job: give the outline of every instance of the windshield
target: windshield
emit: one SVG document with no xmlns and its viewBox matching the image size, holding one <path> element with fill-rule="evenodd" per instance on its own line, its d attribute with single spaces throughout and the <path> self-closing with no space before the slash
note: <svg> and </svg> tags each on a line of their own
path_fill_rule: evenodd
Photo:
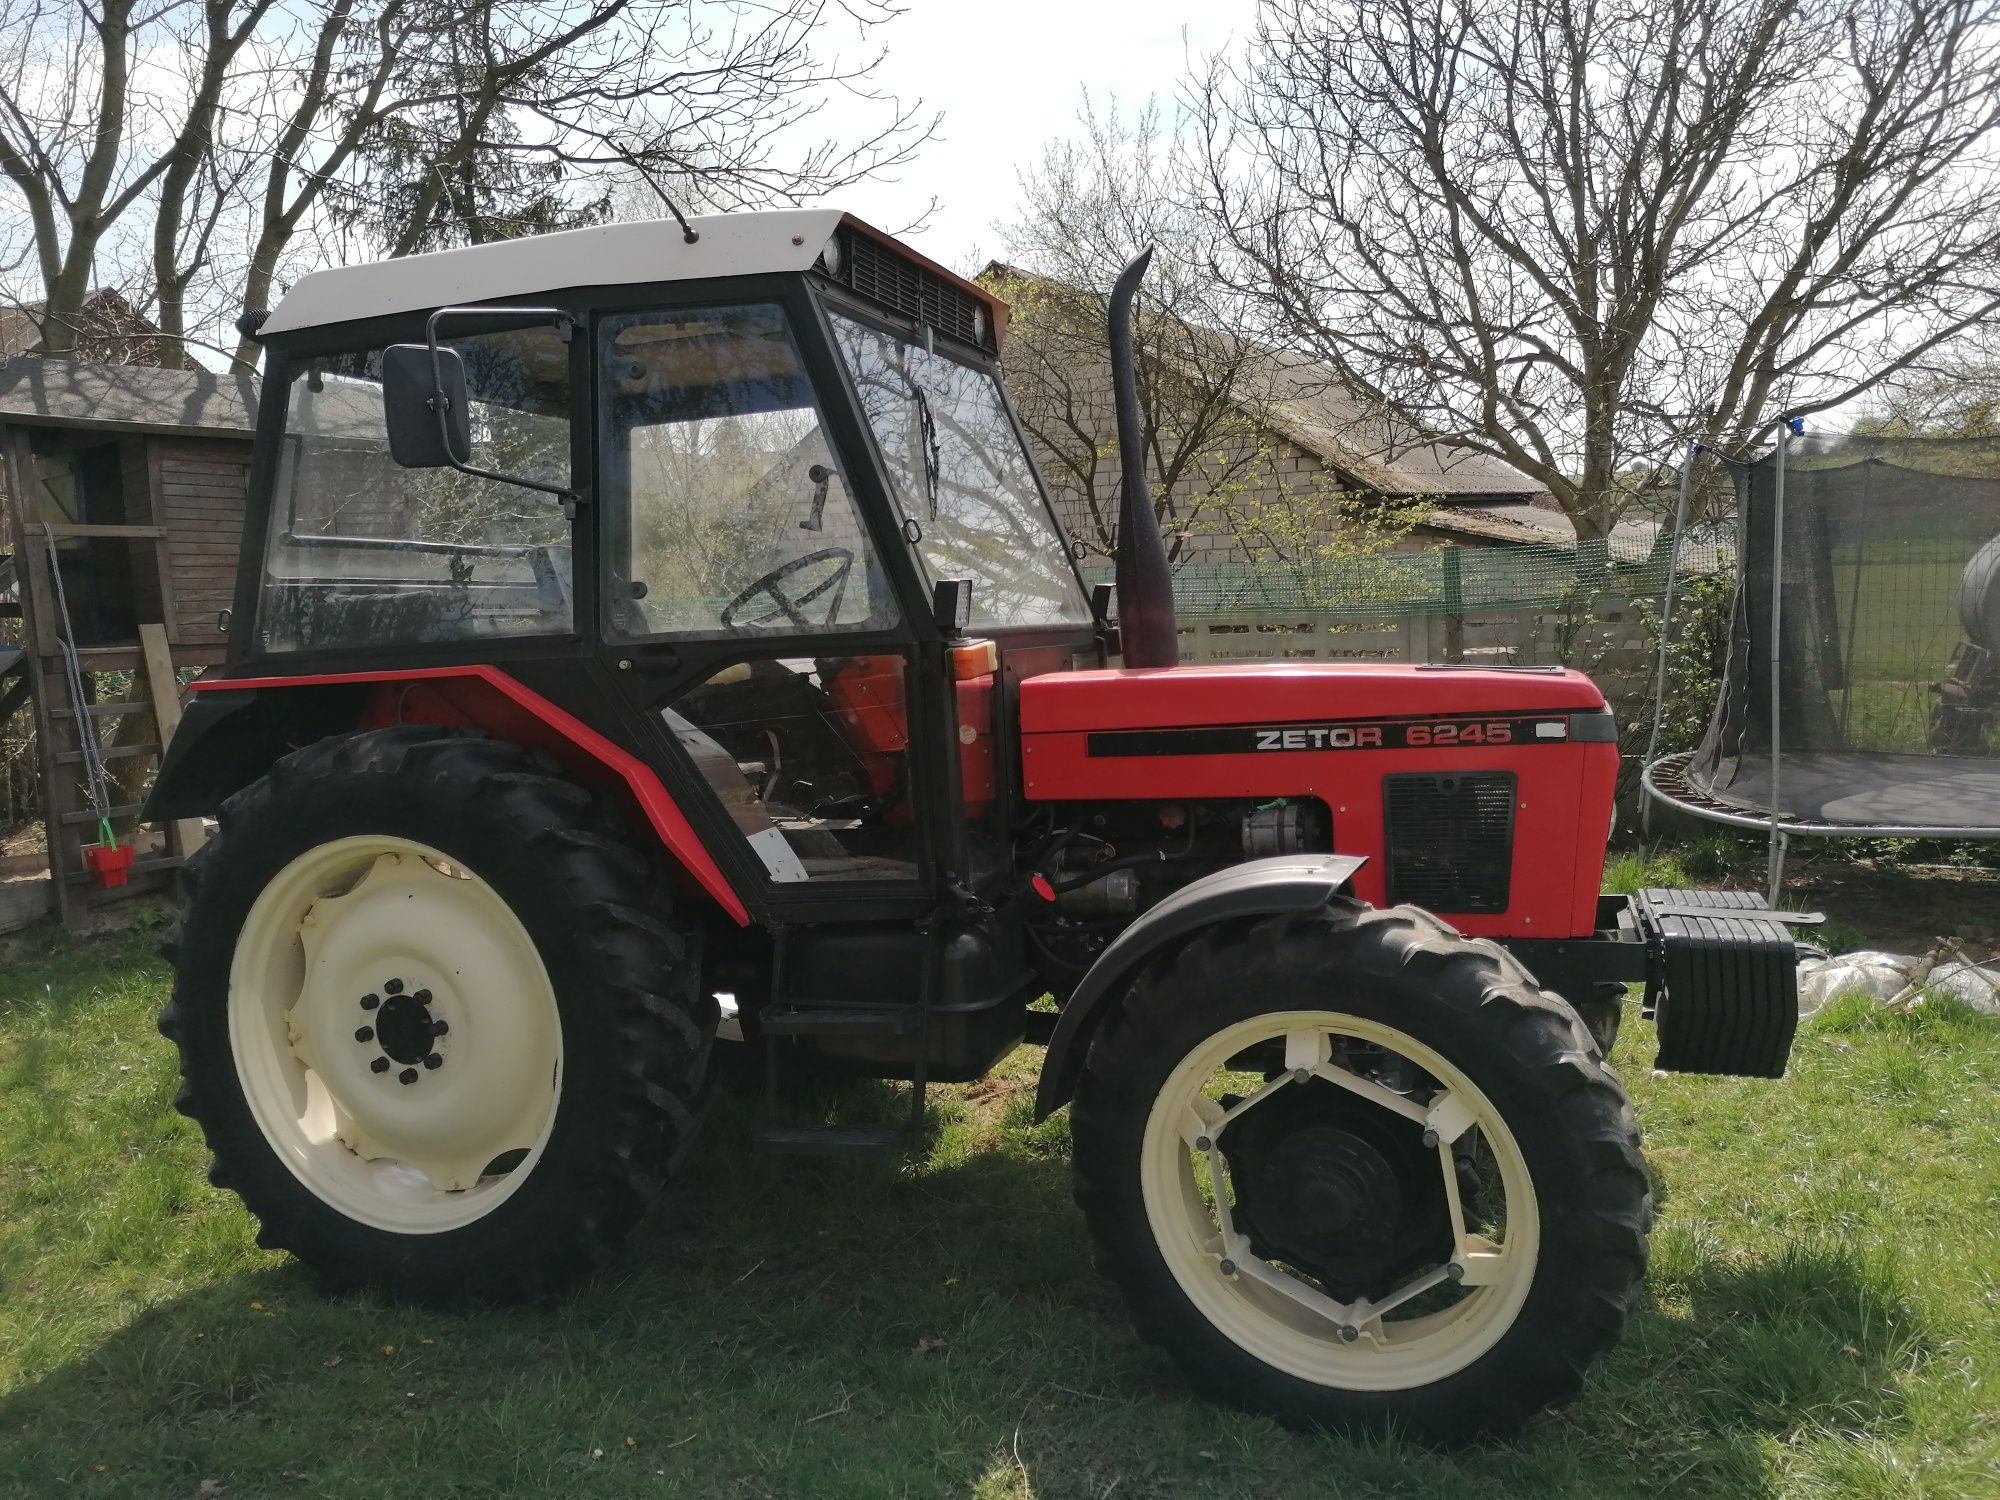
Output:
<svg viewBox="0 0 2000 1500">
<path fill-rule="evenodd" d="M 1067 552 L 992 374 L 892 336 L 836 311 L 831 314 L 834 331 L 888 469 L 891 484 L 930 581 L 967 578 L 973 582 L 972 623 L 976 628 L 1089 623 L 1089 611 Z"/>
</svg>

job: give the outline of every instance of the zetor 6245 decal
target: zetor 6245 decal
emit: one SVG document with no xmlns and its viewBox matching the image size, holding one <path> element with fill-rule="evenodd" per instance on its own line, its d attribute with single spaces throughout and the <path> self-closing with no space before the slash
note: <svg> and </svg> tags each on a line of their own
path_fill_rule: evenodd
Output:
<svg viewBox="0 0 2000 1500">
<path fill-rule="evenodd" d="M 721 1048 L 753 1057 L 766 1079 L 758 1149 L 845 1155 L 924 1149 L 927 1088 L 976 1077 L 1025 1042 L 1045 1048 L 1036 1111 L 1069 1110 L 1080 1219 L 1139 1327 L 1203 1393 L 1296 1423 L 1454 1440 L 1507 1432 L 1576 1391 L 1620 1330 L 1643 1277 L 1652 1206 L 1634 1117 L 1609 1062 L 1629 985 L 1659 1023 L 1659 1067 L 1779 1076 L 1791 1043 L 1797 920 L 1743 896 L 1680 890 L 1599 896 L 1619 760 L 1602 694 L 1576 672 L 1379 664 L 1180 667 L 1166 559 L 1138 451 L 1126 452 L 1118 589 L 1083 586 L 1003 390 L 1004 304 L 848 215 L 814 210 L 610 225 L 312 274 L 242 328 L 265 349 L 257 450 L 226 665 L 199 681 L 146 810 L 156 820 L 215 816 L 219 833 L 186 868 L 167 1032 L 222 1183 L 327 1284 L 447 1303 L 542 1296 L 615 1254 L 688 1157 Z M 795 1083 L 829 1069 L 909 1081 L 907 1119 L 886 1129 L 804 1115 Z M 1143 259 L 1112 292 L 1109 348 L 1119 409 L 1137 432 L 1130 310 Z"/>
</svg>

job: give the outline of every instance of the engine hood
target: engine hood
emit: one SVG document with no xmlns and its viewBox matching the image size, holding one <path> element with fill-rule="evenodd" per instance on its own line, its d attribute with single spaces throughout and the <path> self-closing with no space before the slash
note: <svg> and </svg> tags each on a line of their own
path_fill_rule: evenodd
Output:
<svg viewBox="0 0 2000 1500">
<path fill-rule="evenodd" d="M 1274 662 L 1050 673 L 1025 679 L 1020 689 L 1020 728 L 1028 734 L 1268 723 L 1292 720 L 1513 715 L 1603 710 L 1606 700 L 1585 674 L 1565 669 L 1435 666 L 1394 663 L 1280 663 Z"/>
</svg>

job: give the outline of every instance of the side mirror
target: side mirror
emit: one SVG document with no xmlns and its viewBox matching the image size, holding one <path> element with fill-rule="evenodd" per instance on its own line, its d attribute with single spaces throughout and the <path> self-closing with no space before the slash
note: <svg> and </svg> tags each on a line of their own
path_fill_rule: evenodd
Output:
<svg viewBox="0 0 2000 1500">
<path fill-rule="evenodd" d="M 382 380 L 385 425 L 391 457 L 397 465 L 407 468 L 457 467 L 469 463 L 472 450 L 465 367 L 457 350 L 414 344 L 388 346 L 383 353 Z"/>
</svg>

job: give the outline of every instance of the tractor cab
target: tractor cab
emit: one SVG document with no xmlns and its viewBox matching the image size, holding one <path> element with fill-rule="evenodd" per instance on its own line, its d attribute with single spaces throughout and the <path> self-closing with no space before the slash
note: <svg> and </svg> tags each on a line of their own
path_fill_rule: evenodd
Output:
<svg viewBox="0 0 2000 1500">
<path fill-rule="evenodd" d="M 670 223 L 609 226 L 499 247 L 444 277 L 448 254 L 309 277 L 259 329 L 268 351 L 268 482 L 235 627 L 239 675 L 362 672 L 392 653 L 401 667 L 472 660 L 501 669 L 684 783 L 673 790 L 733 893 L 762 915 L 842 903 L 931 900 L 945 869 L 974 889 L 1001 878 L 1007 850 L 985 827 L 994 802 L 993 685 L 1003 654 L 1019 672 L 1097 660 L 1097 626 L 1000 382 L 996 361 L 1006 308 L 848 217 L 812 210 L 698 220 L 691 241 Z M 588 276 L 597 284 L 550 294 L 548 286 Z"/>
<path fill-rule="evenodd" d="M 1619 753 L 1604 697 L 1577 672 L 1372 662 L 1179 667 L 1170 579 L 1139 448 L 1131 315 L 1145 256 L 1112 289 L 1108 336 L 1124 473 L 1116 598 L 1087 596 L 1000 380 L 1004 305 L 850 216 L 814 210 L 612 225 L 313 274 L 247 329 L 267 353 L 228 664 L 199 681 L 145 811 L 148 818 L 218 817 L 219 835 L 187 869 L 169 1034 L 217 1173 L 324 1282 L 443 1302 L 536 1297 L 588 1270 L 634 1228 L 691 1147 L 718 1036 L 759 1057 L 766 1085 L 759 1148 L 844 1154 L 924 1149 L 926 1085 L 978 1076 L 1024 1041 L 1045 1045 L 1037 1115 L 1070 1106 L 1078 1203 L 1140 1327 L 1204 1392 L 1294 1422 L 1452 1439 L 1510 1430 L 1575 1386 L 1616 1333 L 1642 1272 L 1650 1202 L 1629 1105 L 1606 1063 L 1631 983 L 1660 1027 L 1660 1067 L 1778 1076 L 1796 1018 L 1794 918 L 1738 893 L 1599 894 Z M 832 1123 L 799 1083 L 832 1070 L 911 1082 L 901 1125 Z"/>
</svg>

